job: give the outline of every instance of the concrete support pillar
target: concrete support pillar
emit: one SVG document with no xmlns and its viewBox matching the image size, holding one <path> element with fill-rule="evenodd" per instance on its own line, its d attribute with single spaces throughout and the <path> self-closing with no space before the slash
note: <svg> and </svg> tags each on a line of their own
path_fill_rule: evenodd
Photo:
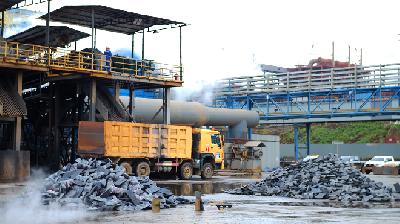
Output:
<svg viewBox="0 0 400 224">
<path fill-rule="evenodd" d="M 135 107 L 135 102 L 134 89 L 132 84 L 129 88 L 129 110 L 130 120 L 133 121 L 135 120 L 135 111 L 134 113 Z"/>
<path fill-rule="evenodd" d="M 89 120 L 92 121 L 96 121 L 96 99 L 97 95 L 96 84 L 96 80 L 94 79 L 93 78 L 90 82 L 90 97 L 89 101 L 90 105 Z"/>
<path fill-rule="evenodd" d="M 165 124 L 169 124 L 171 123 L 170 118 L 170 88 L 164 88 L 163 103 L 163 123 Z"/>
<path fill-rule="evenodd" d="M 22 121 L 22 117 L 16 117 L 15 119 L 14 138 L 14 150 L 19 151 L 21 150 L 21 145 Z M 23 76 L 22 72 L 18 72 L 16 77 L 15 86 L 15 90 L 17 91 L 18 95 L 22 96 L 22 88 Z"/>
</svg>

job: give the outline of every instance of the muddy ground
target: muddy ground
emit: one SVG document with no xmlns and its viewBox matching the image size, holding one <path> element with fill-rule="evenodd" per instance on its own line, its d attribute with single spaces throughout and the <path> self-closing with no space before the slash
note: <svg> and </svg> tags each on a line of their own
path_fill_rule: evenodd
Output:
<svg viewBox="0 0 400 224">
<path fill-rule="evenodd" d="M 196 190 L 204 193 L 203 199 L 208 202 L 205 206 L 205 212 L 194 212 L 194 205 L 186 205 L 171 209 L 166 209 L 157 214 L 151 211 L 131 212 L 109 212 L 87 211 L 83 209 L 70 209 L 54 207 L 43 207 L 38 201 L 40 194 L 35 196 L 27 202 L 16 203 L 17 199 L 27 188 L 33 189 L 32 183 L 18 184 L 0 184 L 0 218 L 0 223 L 79 223 L 87 224 L 108 223 L 217 223 L 338 223 L 399 223 L 400 217 L 400 202 L 396 202 L 381 204 L 364 204 L 348 205 L 322 200 L 300 200 L 278 197 L 231 195 L 222 193 L 224 189 L 239 187 L 250 182 L 258 181 L 260 177 L 236 177 L 218 176 L 209 181 L 204 181 L 197 177 L 190 181 L 168 180 L 158 180 L 157 185 L 170 188 L 174 194 L 191 197 Z M 371 179 L 384 182 L 388 187 L 400 181 L 400 176 L 385 176 L 370 175 Z M 232 204 L 232 208 L 228 208 L 224 210 L 218 210 L 216 205 L 221 203 Z M 35 182 L 34 187 L 41 183 Z"/>
</svg>

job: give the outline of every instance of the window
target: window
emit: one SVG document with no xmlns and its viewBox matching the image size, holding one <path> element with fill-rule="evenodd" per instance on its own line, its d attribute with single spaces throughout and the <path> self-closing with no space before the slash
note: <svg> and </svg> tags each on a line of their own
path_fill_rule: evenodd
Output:
<svg viewBox="0 0 400 224">
<path fill-rule="evenodd" d="M 212 134 L 211 136 L 212 144 L 216 144 L 220 147 L 221 147 L 220 136 L 221 135 L 216 134 Z"/>
</svg>

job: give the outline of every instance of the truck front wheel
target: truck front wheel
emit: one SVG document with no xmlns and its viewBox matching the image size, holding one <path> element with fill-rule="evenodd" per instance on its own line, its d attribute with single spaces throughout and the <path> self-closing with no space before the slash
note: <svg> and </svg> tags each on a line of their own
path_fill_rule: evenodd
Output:
<svg viewBox="0 0 400 224">
<path fill-rule="evenodd" d="M 190 162 L 186 162 L 184 163 L 180 166 L 179 175 L 180 179 L 182 179 L 186 180 L 191 179 L 191 178 L 193 174 L 193 167 L 191 163 Z"/>
<path fill-rule="evenodd" d="M 203 168 L 201 172 L 201 178 L 204 179 L 211 179 L 213 175 L 214 169 L 213 170 L 213 165 L 210 163 L 205 163 L 203 166 Z"/>
<path fill-rule="evenodd" d="M 139 176 L 149 176 L 150 174 L 150 167 L 148 162 L 142 161 L 143 162 L 139 162 L 136 167 L 136 175 Z"/>
</svg>

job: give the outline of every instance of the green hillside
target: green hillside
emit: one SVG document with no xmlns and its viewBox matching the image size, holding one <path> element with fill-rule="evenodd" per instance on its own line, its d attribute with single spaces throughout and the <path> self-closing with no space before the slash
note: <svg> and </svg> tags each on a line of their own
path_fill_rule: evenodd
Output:
<svg viewBox="0 0 400 224">
<path fill-rule="evenodd" d="M 311 142 L 318 144 L 330 144 L 334 141 L 341 141 L 345 143 L 383 143 L 386 136 L 397 136 L 400 140 L 400 124 L 395 124 L 392 122 L 382 122 L 378 121 L 376 122 L 362 122 L 340 123 L 312 124 L 311 133 Z M 282 144 L 287 144 L 293 143 L 294 135 L 293 126 L 265 126 L 254 130 L 254 133 L 280 135 Z M 301 142 L 305 142 L 306 134 L 306 128 L 300 128 L 300 134 Z"/>
</svg>

